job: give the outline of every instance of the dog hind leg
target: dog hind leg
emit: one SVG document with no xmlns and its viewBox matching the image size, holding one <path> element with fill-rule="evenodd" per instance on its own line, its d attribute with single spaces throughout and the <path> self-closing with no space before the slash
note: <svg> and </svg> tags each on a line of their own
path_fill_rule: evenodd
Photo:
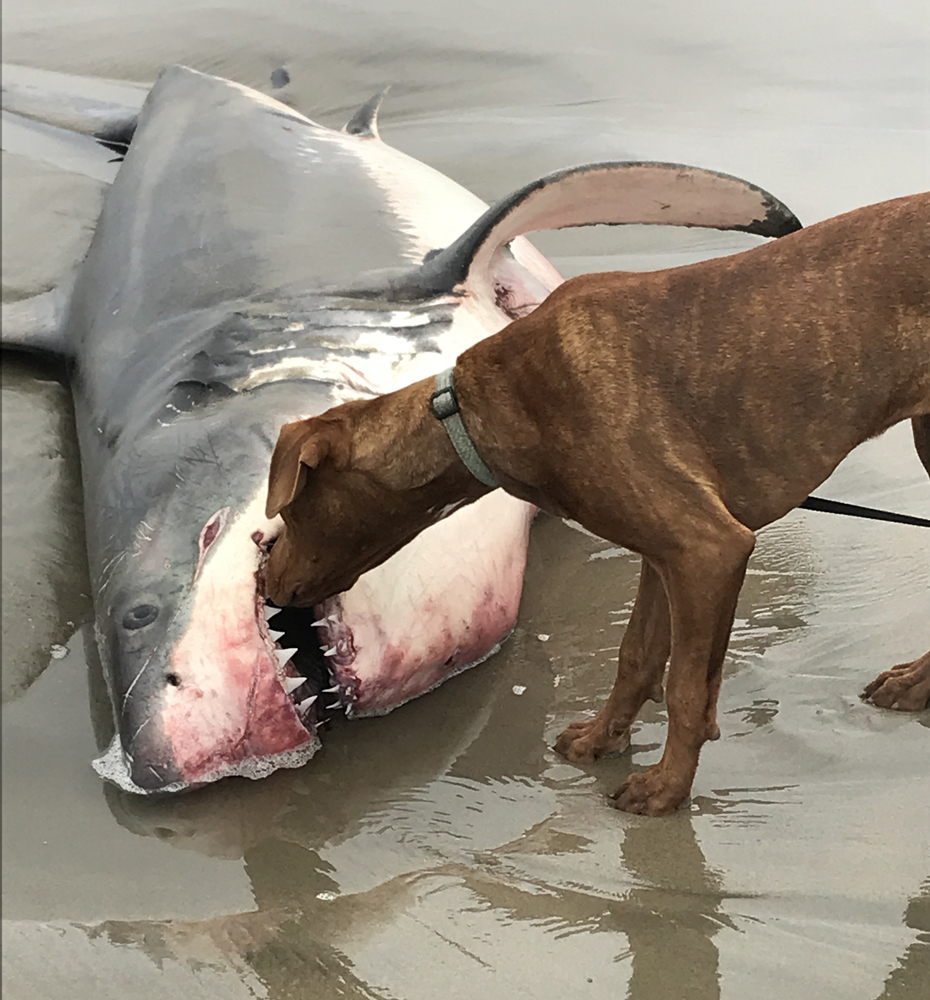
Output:
<svg viewBox="0 0 930 1000">
<path fill-rule="evenodd" d="M 663 559 L 661 567 L 671 610 L 671 658 L 667 688 L 668 734 L 662 759 L 644 772 L 631 775 L 613 796 L 617 809 L 649 815 L 663 815 L 674 811 L 689 795 L 703 742 L 717 737 L 716 705 L 725 655 L 739 593 L 755 540 L 753 532 L 734 519 L 718 501 L 712 508 L 699 512 L 692 507 L 688 512 L 689 535 L 681 538 L 679 547 Z"/>
<path fill-rule="evenodd" d="M 864 689 L 861 696 L 879 707 L 903 711 L 920 711 L 930 706 L 930 652 L 913 661 L 899 664 L 883 672 Z M 930 413 L 913 418 L 912 422 L 915 444 L 918 455 L 926 470 L 930 475 Z"/>
<path fill-rule="evenodd" d="M 610 752 L 620 752 L 626 749 L 630 740 L 630 728 L 644 702 L 650 698 L 656 701 L 662 701 L 662 680 L 671 645 L 668 599 L 661 578 L 655 568 L 643 557 L 637 598 L 620 646 L 616 681 L 604 708 L 594 719 L 574 721 L 558 737 L 554 749 L 572 762 L 589 762 Z"/>
</svg>

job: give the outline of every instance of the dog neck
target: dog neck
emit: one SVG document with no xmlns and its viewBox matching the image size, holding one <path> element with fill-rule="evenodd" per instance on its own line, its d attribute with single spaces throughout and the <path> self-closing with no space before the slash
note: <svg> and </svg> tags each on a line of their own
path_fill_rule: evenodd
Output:
<svg viewBox="0 0 930 1000">
<path fill-rule="evenodd" d="M 405 494 L 413 507 L 424 508 L 420 513 L 458 503 L 471 502 L 490 491 L 493 487 L 476 479 L 462 461 L 433 409 L 431 398 L 436 385 L 433 379 L 426 379 L 395 393 L 361 404 L 354 414 L 352 468 L 365 474 L 381 488 L 393 494 Z"/>
</svg>

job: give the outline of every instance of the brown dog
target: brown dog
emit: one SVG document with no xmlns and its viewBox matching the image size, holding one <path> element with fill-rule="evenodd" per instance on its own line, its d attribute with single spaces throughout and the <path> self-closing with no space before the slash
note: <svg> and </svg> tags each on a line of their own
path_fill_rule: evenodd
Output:
<svg viewBox="0 0 930 1000">
<path fill-rule="evenodd" d="M 703 742 L 719 737 L 716 708 L 724 656 L 755 530 L 785 515 L 818 486 L 856 445 L 911 417 L 919 456 L 930 471 L 930 193 L 864 207 L 739 255 L 660 272 L 595 274 L 568 280 L 535 311 L 462 354 L 455 368 L 455 385 L 465 424 L 479 453 L 505 490 L 644 556 L 638 595 L 620 650 L 617 680 L 604 708 L 594 719 L 572 723 L 555 745 L 571 761 L 587 761 L 628 744 L 631 725 L 646 698 L 661 699 L 664 668 L 668 659 L 668 737 L 661 762 L 630 777 L 614 796 L 618 808 L 657 816 L 672 811 L 688 797 Z M 451 508 L 489 492 L 463 465 L 431 407 L 432 378 L 375 400 L 349 403 L 283 428 L 272 460 L 267 515 L 282 514 L 285 526 L 265 567 L 268 593 L 275 602 L 311 605 L 350 587 L 361 573 L 383 560 Z M 922 709 L 930 696 L 930 654 L 881 675 L 867 691 L 878 705 Z"/>
</svg>

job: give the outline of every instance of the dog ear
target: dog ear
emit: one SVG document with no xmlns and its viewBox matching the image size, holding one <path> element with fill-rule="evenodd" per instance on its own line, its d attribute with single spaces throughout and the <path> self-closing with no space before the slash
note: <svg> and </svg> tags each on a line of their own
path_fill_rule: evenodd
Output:
<svg viewBox="0 0 930 1000">
<path fill-rule="evenodd" d="M 291 502 L 305 485 L 307 470 L 301 460 L 301 453 L 304 440 L 312 431 L 308 425 L 312 425 L 312 418 L 285 424 L 281 429 L 271 460 L 266 508 L 266 517 L 272 518 L 278 515 L 282 508 Z"/>
<path fill-rule="evenodd" d="M 283 425 L 271 459 L 268 492 L 266 503 L 266 517 L 273 518 L 297 497 L 306 484 L 308 469 L 317 467 L 327 456 L 332 460 L 337 469 L 343 470 L 349 462 L 350 443 L 346 429 L 340 422 L 313 417 Z"/>
</svg>

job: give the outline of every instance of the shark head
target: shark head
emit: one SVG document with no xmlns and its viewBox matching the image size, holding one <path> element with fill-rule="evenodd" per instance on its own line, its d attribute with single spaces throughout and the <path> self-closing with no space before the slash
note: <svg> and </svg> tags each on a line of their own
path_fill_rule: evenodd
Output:
<svg viewBox="0 0 930 1000">
<path fill-rule="evenodd" d="M 99 773 L 125 788 L 146 792 L 176 791 L 235 774 L 259 777 L 281 766 L 296 766 L 308 760 L 318 747 L 316 699 L 326 674 L 317 670 L 312 684 L 294 663 L 295 646 L 287 646 L 272 617 L 280 610 L 265 605 L 262 565 L 280 524 L 263 516 L 270 431 L 257 421 L 224 426 L 208 415 L 205 420 L 182 417 L 147 436 L 145 446 L 152 460 L 140 467 L 138 437 L 123 462 L 118 453 L 98 518 L 92 519 L 97 637 L 112 702 L 118 736 L 97 766 Z M 164 450 L 181 441 L 178 461 L 164 462 Z M 184 439 L 185 422 L 197 436 Z"/>
</svg>

